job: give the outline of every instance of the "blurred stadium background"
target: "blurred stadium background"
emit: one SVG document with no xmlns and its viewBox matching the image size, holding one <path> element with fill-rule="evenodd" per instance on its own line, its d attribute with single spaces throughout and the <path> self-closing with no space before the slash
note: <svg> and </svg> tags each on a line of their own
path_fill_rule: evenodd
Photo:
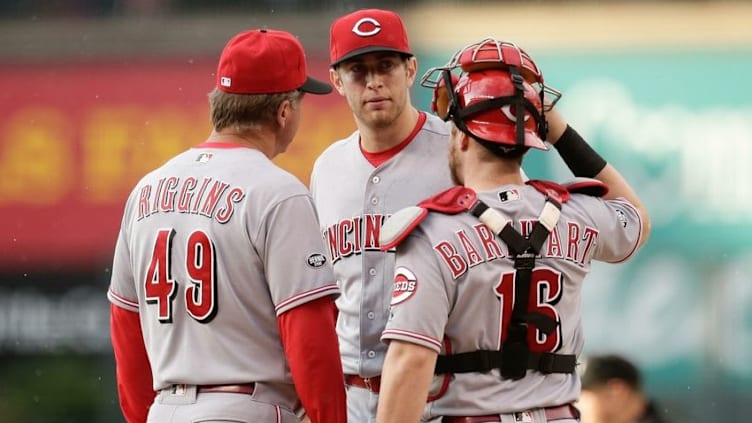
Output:
<svg viewBox="0 0 752 423">
<path fill-rule="evenodd" d="M 108 328 L 107 286 L 112 253 L 124 201 L 135 180 L 173 154 L 203 140 L 209 130 L 206 95 L 214 83 L 214 66 L 225 41 L 243 29 L 263 26 L 288 30 L 298 35 L 308 51 L 312 74 L 326 78 L 328 25 L 335 16 L 358 8 L 377 6 L 401 11 L 422 71 L 444 62 L 460 46 L 488 35 L 516 41 L 538 60 L 550 84 L 566 93 L 559 106 L 574 125 L 633 181 L 654 216 L 653 238 L 632 263 L 596 267 L 586 285 L 583 302 L 587 352 L 620 352 L 635 360 L 645 372 L 648 390 L 678 422 L 747 421 L 752 413 L 752 139 L 752 5 L 746 2 L 493 1 L 175 0 L 5 0 L 0 3 L 0 423 L 120 422 Z M 336 95 L 309 100 L 297 142 L 277 161 L 307 184 L 312 161 L 327 144 L 355 128 L 343 99 Z M 534 153 L 524 165 L 532 178 L 569 179 L 555 154 Z M 431 94 L 416 84 L 413 95 L 418 105 L 427 110 Z"/>
</svg>

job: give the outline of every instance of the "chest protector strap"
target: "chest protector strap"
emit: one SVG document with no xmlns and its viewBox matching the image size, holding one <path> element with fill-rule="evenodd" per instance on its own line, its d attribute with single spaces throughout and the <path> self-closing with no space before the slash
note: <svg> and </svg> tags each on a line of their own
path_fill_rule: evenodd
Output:
<svg viewBox="0 0 752 423">
<path fill-rule="evenodd" d="M 528 336 L 531 325 L 549 336 L 556 328 L 559 323 L 545 314 L 528 312 L 527 307 L 529 302 L 531 277 L 536 258 L 546 240 L 560 218 L 562 204 L 569 199 L 569 192 L 561 185 L 540 181 L 527 181 L 546 196 L 546 201 L 540 216 L 527 238 L 512 227 L 511 220 L 498 211 L 489 207 L 479 199 L 468 211 L 494 231 L 508 246 L 510 254 L 514 257 L 515 277 L 515 297 L 511 320 L 507 329 L 507 335 L 499 351 L 481 350 L 438 357 L 435 374 L 450 373 L 485 372 L 498 367 L 503 378 L 517 380 L 524 377 L 528 369 L 546 373 L 574 373 L 577 358 L 570 354 L 534 353 L 529 351 Z"/>
</svg>

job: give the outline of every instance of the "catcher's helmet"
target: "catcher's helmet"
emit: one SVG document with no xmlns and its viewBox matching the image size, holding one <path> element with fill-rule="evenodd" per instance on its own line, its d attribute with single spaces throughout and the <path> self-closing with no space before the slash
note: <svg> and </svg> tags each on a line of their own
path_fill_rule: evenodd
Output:
<svg viewBox="0 0 752 423">
<path fill-rule="evenodd" d="M 548 150 L 542 140 L 546 134 L 546 123 L 543 114 L 543 103 L 545 94 L 549 94 L 551 107 L 560 97 L 561 93 L 544 85 L 542 74 L 530 56 L 513 43 L 488 38 L 463 48 L 455 54 L 447 65 L 431 69 L 424 75 L 421 85 L 434 89 L 431 109 L 445 120 L 451 119 L 459 129 L 483 142 L 520 148 L 535 148 Z"/>
<path fill-rule="evenodd" d="M 552 108 L 561 97 L 561 92 L 545 84 L 542 73 L 530 55 L 512 42 L 497 40 L 493 38 L 487 38 L 478 42 L 467 45 L 456 52 L 445 65 L 429 69 L 422 78 L 421 85 L 425 87 L 433 89 L 444 85 L 443 78 L 443 73 L 449 70 L 456 82 L 457 76 L 456 72 L 464 73 L 490 68 L 508 69 L 511 65 L 517 68 L 519 72 L 536 90 L 543 100 L 544 96 L 548 101 L 544 102 L 544 111 Z M 434 93 L 434 100 L 443 94 L 439 91 Z M 436 111 L 434 103 L 431 110 Z"/>
<path fill-rule="evenodd" d="M 543 116 L 541 100 L 536 91 L 524 80 L 514 78 L 520 76 L 501 69 L 484 69 L 463 74 L 459 79 L 450 96 L 448 115 L 460 129 L 480 140 L 505 145 L 521 147 L 530 147 L 544 150 L 548 149 L 542 140 L 545 136 L 545 120 Z"/>
</svg>

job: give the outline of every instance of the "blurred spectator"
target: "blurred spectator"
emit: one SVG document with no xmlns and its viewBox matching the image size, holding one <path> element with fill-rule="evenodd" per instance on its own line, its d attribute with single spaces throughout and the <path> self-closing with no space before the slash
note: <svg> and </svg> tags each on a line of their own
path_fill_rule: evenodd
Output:
<svg viewBox="0 0 752 423">
<path fill-rule="evenodd" d="M 625 358 L 617 355 L 600 355 L 587 358 L 581 373 L 582 388 L 581 397 L 577 405 L 581 412 L 581 423 L 672 423 L 660 409 L 655 401 L 647 395 L 643 389 L 641 373 L 635 365 Z"/>
</svg>

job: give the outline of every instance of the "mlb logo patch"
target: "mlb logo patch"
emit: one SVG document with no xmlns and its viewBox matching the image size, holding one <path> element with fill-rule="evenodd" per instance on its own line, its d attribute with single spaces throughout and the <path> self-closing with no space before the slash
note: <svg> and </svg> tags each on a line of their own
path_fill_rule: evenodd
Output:
<svg viewBox="0 0 752 423">
<path fill-rule="evenodd" d="M 173 384 L 171 388 L 171 392 L 173 395 L 177 395 L 182 396 L 186 394 L 186 385 L 182 384 Z"/>
<path fill-rule="evenodd" d="M 227 77 L 221 77 L 220 80 L 220 85 L 226 87 L 230 87 L 231 85 L 231 78 Z"/>
<path fill-rule="evenodd" d="M 518 200 L 520 199 L 520 195 L 518 190 L 516 189 L 509 189 L 511 190 L 507 190 L 499 192 L 499 198 L 501 202 L 505 202 L 509 201 Z"/>
<path fill-rule="evenodd" d="M 213 157 L 213 153 L 202 153 L 197 157 L 196 161 L 200 163 L 206 163 Z"/>
<path fill-rule="evenodd" d="M 520 412 L 514 413 L 515 421 L 516 422 L 526 423 L 530 423 L 534 422 L 532 413 L 528 411 L 524 411 L 526 412 Z"/>
</svg>

